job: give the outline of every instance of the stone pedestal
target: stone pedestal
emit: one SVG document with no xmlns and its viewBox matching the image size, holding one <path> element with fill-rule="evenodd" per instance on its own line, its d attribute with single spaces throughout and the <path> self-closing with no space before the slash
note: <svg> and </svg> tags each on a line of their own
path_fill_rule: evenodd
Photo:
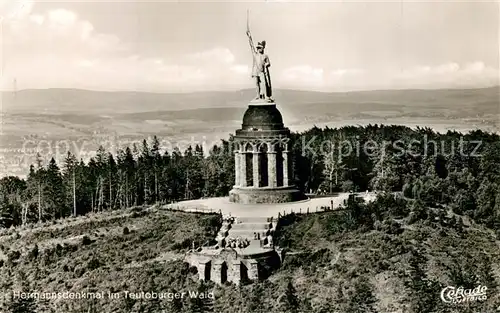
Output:
<svg viewBox="0 0 500 313">
<path fill-rule="evenodd" d="M 229 194 L 229 201 L 231 202 L 245 204 L 254 204 L 277 203 L 284 203 L 304 200 L 308 198 L 300 191 L 292 186 L 284 187 L 269 188 L 271 187 L 253 188 L 249 187 L 245 188 L 240 187 L 236 187 L 231 190 Z"/>
<path fill-rule="evenodd" d="M 239 149 L 235 156 L 235 186 L 230 192 L 229 198 L 231 202 L 246 204 L 269 203 L 283 203 L 307 199 L 305 195 L 290 183 L 290 177 L 294 177 L 290 169 L 290 163 L 288 151 L 289 147 L 290 133 L 289 129 L 284 126 L 282 117 L 274 102 L 255 101 L 250 103 L 244 115 L 241 129 L 237 130 L 233 138 Z M 252 176 L 252 185 L 248 187 L 247 174 Z M 246 155 L 251 153 L 252 157 L 247 159 Z M 261 181 L 266 178 L 267 171 L 267 181 Z"/>
</svg>

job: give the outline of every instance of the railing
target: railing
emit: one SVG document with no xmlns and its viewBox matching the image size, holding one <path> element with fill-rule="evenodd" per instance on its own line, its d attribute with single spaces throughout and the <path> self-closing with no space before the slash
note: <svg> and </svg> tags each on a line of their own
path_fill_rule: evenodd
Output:
<svg viewBox="0 0 500 313">
<path fill-rule="evenodd" d="M 220 210 L 216 211 L 218 210 L 211 208 L 206 208 L 194 206 L 185 206 L 177 204 L 170 204 L 162 207 L 163 209 L 173 211 L 179 211 L 197 213 L 203 213 L 208 214 L 219 213 L 220 215 L 221 211 Z"/>
</svg>

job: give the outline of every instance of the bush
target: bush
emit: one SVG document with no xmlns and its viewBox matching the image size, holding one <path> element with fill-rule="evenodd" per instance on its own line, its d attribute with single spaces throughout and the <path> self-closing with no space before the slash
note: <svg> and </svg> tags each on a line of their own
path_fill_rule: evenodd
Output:
<svg viewBox="0 0 500 313">
<path fill-rule="evenodd" d="M 39 254 L 39 249 L 37 244 L 35 244 L 35 245 L 31 250 L 29 253 L 29 258 L 30 260 L 34 260 L 37 259 L 37 258 Z"/>
<path fill-rule="evenodd" d="M 412 190 L 413 188 L 411 184 L 409 183 L 405 183 L 403 186 L 403 195 L 408 198 L 413 198 L 413 194 Z"/>
<path fill-rule="evenodd" d="M 178 251 L 186 249 L 191 248 L 192 244 L 192 239 L 191 241 L 188 237 L 181 242 L 175 242 L 175 243 L 171 245 L 170 250 L 174 251 Z"/>
<path fill-rule="evenodd" d="M 91 270 L 93 270 L 99 268 L 101 264 L 100 263 L 98 259 L 94 257 L 87 263 L 87 268 Z"/>
<path fill-rule="evenodd" d="M 124 227 L 123 230 L 123 235 L 127 235 L 131 232 L 130 231 L 128 227 Z"/>
<path fill-rule="evenodd" d="M 391 219 L 389 220 L 384 220 L 381 227 L 381 230 L 388 234 L 399 234 L 403 232 L 404 231 L 399 223 Z"/>
<path fill-rule="evenodd" d="M 343 192 L 349 192 L 353 190 L 354 186 L 353 182 L 349 180 L 342 182 L 341 188 Z"/>
<path fill-rule="evenodd" d="M 142 211 L 138 211 L 140 212 L 135 211 L 131 214 L 131 218 L 137 218 L 145 216 L 147 213 L 148 212 Z"/>
<path fill-rule="evenodd" d="M 411 206 L 411 210 L 410 214 L 408 218 L 408 224 L 412 224 L 418 222 L 416 221 L 425 220 L 428 218 L 428 214 L 427 210 L 422 204 L 420 201 L 415 201 Z"/>
<path fill-rule="evenodd" d="M 88 236 L 84 235 L 82 238 L 82 245 L 89 245 L 93 242 L 92 241 Z"/>
<path fill-rule="evenodd" d="M 74 273 L 76 277 L 80 277 L 86 272 L 85 268 L 79 265 L 77 265 L 74 270 Z"/>
<path fill-rule="evenodd" d="M 12 262 L 19 259 L 21 257 L 21 253 L 19 251 L 15 250 L 11 250 L 8 254 L 7 256 L 9 261 Z"/>
</svg>

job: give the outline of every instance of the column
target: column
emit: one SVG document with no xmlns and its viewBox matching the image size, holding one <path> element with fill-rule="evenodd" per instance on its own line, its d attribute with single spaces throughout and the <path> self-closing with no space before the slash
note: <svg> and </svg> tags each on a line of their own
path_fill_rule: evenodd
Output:
<svg viewBox="0 0 500 313">
<path fill-rule="evenodd" d="M 272 188 L 278 187 L 277 186 L 277 157 L 276 152 L 272 151 L 271 151 L 267 153 L 268 161 L 268 186 Z"/>
<path fill-rule="evenodd" d="M 211 269 L 211 280 L 216 283 L 219 284 L 220 284 L 224 283 L 223 279 L 224 280 L 222 272 L 223 270 L 223 264 L 222 266 L 223 261 L 221 260 L 215 260 Z"/>
<path fill-rule="evenodd" d="M 205 280 L 210 279 L 211 265 L 211 263 L 209 259 L 207 260 L 203 260 L 199 262 L 198 271 L 200 281 L 201 280 Z"/>
<path fill-rule="evenodd" d="M 259 187 L 260 175 L 259 152 L 255 151 L 253 153 L 253 187 L 255 188 Z"/>
<path fill-rule="evenodd" d="M 228 277 L 228 280 L 232 282 L 238 286 L 241 280 L 241 261 L 239 260 L 233 260 L 231 265 L 232 265 L 231 277 Z"/>
<path fill-rule="evenodd" d="M 247 185 L 246 168 L 246 152 L 242 151 L 240 154 L 239 169 L 239 178 L 240 182 L 239 186 L 244 187 L 248 186 Z"/>
<path fill-rule="evenodd" d="M 288 150 L 287 152 L 286 150 L 282 152 L 283 164 L 283 186 L 285 186 L 285 187 L 289 185 L 289 176 L 288 169 L 289 171 L 288 156 Z"/>
<path fill-rule="evenodd" d="M 235 157 L 235 186 L 240 186 L 240 170 L 241 172 L 240 165 L 240 155 L 239 151 L 237 151 L 234 153 Z"/>
<path fill-rule="evenodd" d="M 247 264 L 248 272 L 248 276 L 249 280 L 256 281 L 259 279 L 258 268 L 258 262 L 254 259 L 250 259 Z"/>
</svg>

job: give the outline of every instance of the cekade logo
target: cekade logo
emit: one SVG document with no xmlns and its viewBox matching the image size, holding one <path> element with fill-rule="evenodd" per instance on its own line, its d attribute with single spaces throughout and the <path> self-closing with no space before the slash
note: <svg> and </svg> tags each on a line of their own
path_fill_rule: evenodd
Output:
<svg viewBox="0 0 500 313">
<path fill-rule="evenodd" d="M 457 288 L 452 286 L 448 286 L 442 290 L 440 295 L 443 302 L 448 303 L 459 303 L 475 301 L 483 301 L 487 299 L 486 292 L 488 287 L 479 285 L 479 286 L 473 289 L 465 289 L 462 287 Z"/>
</svg>

